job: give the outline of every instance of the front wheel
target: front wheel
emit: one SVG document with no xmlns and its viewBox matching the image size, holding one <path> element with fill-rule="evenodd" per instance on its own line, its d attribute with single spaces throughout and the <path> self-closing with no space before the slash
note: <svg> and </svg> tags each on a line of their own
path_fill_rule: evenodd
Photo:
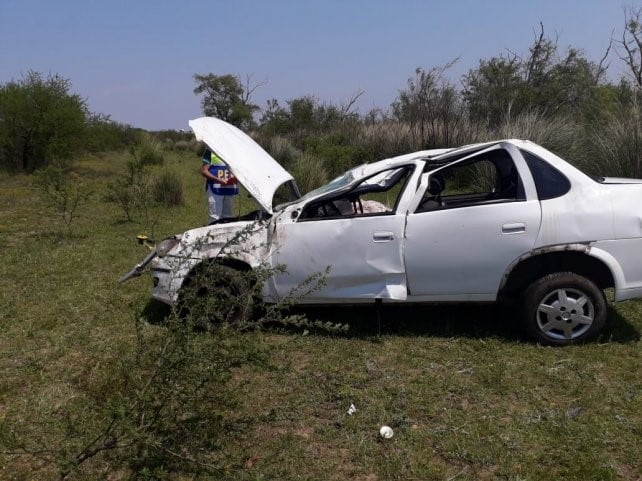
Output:
<svg viewBox="0 0 642 481">
<path fill-rule="evenodd" d="M 585 341 L 596 336 L 606 323 L 607 311 L 607 306 L 604 294 L 591 280 L 571 272 L 561 272 L 547 275 L 537 280 L 527 288 L 522 297 L 522 320 L 525 331 L 534 339 L 544 344 L 553 345 L 563 345 Z"/>
<path fill-rule="evenodd" d="M 178 304 L 179 312 L 183 319 L 188 320 L 198 329 L 210 330 L 224 323 L 236 325 L 250 318 L 253 306 L 251 294 L 252 290 L 250 286 L 251 271 L 243 272 L 223 265 L 209 264 L 195 271 L 186 281 L 180 292 Z"/>
</svg>

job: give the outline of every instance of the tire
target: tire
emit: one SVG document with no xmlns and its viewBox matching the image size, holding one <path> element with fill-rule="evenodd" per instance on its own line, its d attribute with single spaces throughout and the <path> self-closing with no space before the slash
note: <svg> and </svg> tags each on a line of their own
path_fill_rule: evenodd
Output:
<svg viewBox="0 0 642 481">
<path fill-rule="evenodd" d="M 180 291 L 178 303 L 178 310 L 182 318 L 200 330 L 212 330 L 223 324 L 237 325 L 250 318 L 253 309 L 249 274 L 223 265 L 212 264 L 203 266 L 188 277 Z"/>
<path fill-rule="evenodd" d="M 606 323 L 607 311 L 607 305 L 604 293 L 595 283 L 588 279 L 572 272 L 559 272 L 542 277 L 529 286 L 522 295 L 522 325 L 527 334 L 535 340 L 543 344 L 560 346 L 575 343 L 583 342 L 593 338 L 600 332 Z"/>
</svg>

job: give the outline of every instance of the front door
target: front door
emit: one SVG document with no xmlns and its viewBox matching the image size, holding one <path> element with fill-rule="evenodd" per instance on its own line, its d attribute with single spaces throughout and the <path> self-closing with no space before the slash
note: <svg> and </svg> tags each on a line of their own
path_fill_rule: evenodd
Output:
<svg viewBox="0 0 642 481">
<path fill-rule="evenodd" d="M 404 216 L 382 216 L 319 220 L 278 225 L 273 241 L 277 248 L 276 257 L 277 263 L 284 266 L 287 271 L 274 276 L 279 297 L 298 297 L 307 293 L 302 302 L 321 302 L 325 299 L 355 301 L 379 298 L 406 299 L 406 288 L 401 243 L 403 232 Z M 313 276 L 326 272 L 329 266 L 329 273 L 323 276 L 324 285 L 317 285 L 316 281 L 309 283 Z"/>
<path fill-rule="evenodd" d="M 355 302 L 372 300 L 377 298 L 402 300 L 406 298 L 406 280 L 402 249 L 406 213 L 397 213 L 399 200 L 414 166 L 408 166 L 382 171 L 366 179 L 348 191 L 310 203 L 302 211 L 298 219 L 278 223 L 272 239 L 273 259 L 288 271 L 274 276 L 277 293 L 281 297 L 295 297 L 298 302 Z M 309 282 L 312 278 L 326 272 L 321 283 Z"/>
</svg>

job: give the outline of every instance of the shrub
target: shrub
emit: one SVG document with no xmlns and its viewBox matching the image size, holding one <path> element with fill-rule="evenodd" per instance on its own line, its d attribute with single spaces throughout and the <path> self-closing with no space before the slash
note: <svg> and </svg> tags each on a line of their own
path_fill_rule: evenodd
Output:
<svg viewBox="0 0 642 481">
<path fill-rule="evenodd" d="M 136 129 L 128 125 L 112 121 L 108 116 L 100 114 L 91 114 L 87 121 L 83 147 L 86 151 L 95 153 L 125 149 L 134 143 L 136 136 Z"/>
<path fill-rule="evenodd" d="M 69 237 L 73 236 L 72 228 L 72 224 L 77 215 L 78 208 L 89 198 L 90 192 L 85 185 L 80 182 L 72 173 L 60 166 L 50 165 L 38 171 L 35 177 L 35 182 L 40 191 L 44 201 L 57 212 L 67 228 Z"/>
<path fill-rule="evenodd" d="M 157 202 L 169 207 L 183 205 L 184 201 L 183 185 L 181 177 L 174 171 L 169 170 L 165 170 L 153 180 L 151 189 L 153 198 Z"/>
<path fill-rule="evenodd" d="M 348 137 L 344 137 L 341 133 L 338 132 L 333 135 L 329 135 L 320 137 L 309 137 L 304 140 L 305 152 L 312 154 L 317 157 L 323 159 L 324 166 L 327 172 L 327 177 L 334 177 L 344 172 L 353 166 L 361 164 L 373 159 L 368 157 L 367 152 L 360 146 L 351 145 Z"/>
<path fill-rule="evenodd" d="M 134 315 L 135 334 L 132 346 L 92 359 L 90 375 L 84 375 L 75 382 L 76 394 L 65 404 L 46 409 L 47 419 L 6 414 L 0 423 L 0 441 L 4 452 L 11 456 L 23 456 L 27 463 L 37 457 L 41 466 L 46 465 L 52 479 L 102 479 L 174 480 L 185 479 L 227 479 L 234 476 L 231 464 L 221 459 L 222 448 L 236 432 L 253 433 L 252 426 L 237 416 L 236 408 L 241 396 L 231 380 L 240 367 L 266 366 L 267 356 L 261 337 L 251 333 L 242 335 L 230 329 L 231 325 L 242 331 L 255 331 L 272 325 L 333 333 L 346 332 L 348 325 L 309 320 L 301 315 L 287 315 L 287 309 L 298 299 L 323 287 L 329 268 L 311 275 L 277 303 L 263 307 L 261 317 L 253 316 L 254 299 L 263 291 L 263 283 L 279 272 L 284 272 L 284 266 L 261 265 L 250 271 L 233 271 L 219 264 L 218 260 L 262 247 L 250 247 L 246 241 L 267 227 L 264 221 L 251 224 L 230 237 L 212 263 L 203 263 L 181 294 L 179 306 L 159 312 L 149 305 Z M 190 251 L 175 261 L 189 263 L 204 246 L 211 245 L 213 236 L 195 240 Z M 154 325 L 146 324 L 145 319 L 154 320 Z"/>
<path fill-rule="evenodd" d="M 148 213 L 151 196 L 150 193 L 150 182 L 147 175 L 144 172 L 142 164 L 137 159 L 132 159 L 127 162 L 126 169 L 117 179 L 108 185 L 105 201 L 116 203 L 121 207 L 126 218 L 129 222 L 133 220 L 132 215 L 135 210 L 141 213 Z"/>
</svg>

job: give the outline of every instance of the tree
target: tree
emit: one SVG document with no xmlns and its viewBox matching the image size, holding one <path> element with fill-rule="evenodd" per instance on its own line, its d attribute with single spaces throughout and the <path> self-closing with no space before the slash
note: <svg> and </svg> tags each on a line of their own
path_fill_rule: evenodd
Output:
<svg viewBox="0 0 642 481">
<path fill-rule="evenodd" d="M 49 75 L 46 79 L 38 72 L 31 71 L 19 81 L 12 81 L 0 86 L 0 168 L 15 171 L 32 172 L 37 168 L 55 161 L 69 160 L 82 144 L 82 139 L 88 114 L 85 101 L 78 95 L 70 93 L 71 85 L 70 81 L 58 75 Z"/>
<path fill-rule="evenodd" d="M 321 103 L 316 97 L 309 95 L 286 100 L 287 107 L 282 107 L 276 99 L 268 100 L 260 120 L 262 132 L 285 134 L 290 132 L 307 133 L 318 131 L 326 132 L 347 123 L 359 121 L 359 115 L 352 111 L 354 104 L 363 93 L 363 91 L 358 91 L 344 104 L 338 105 L 331 103 Z"/>
<path fill-rule="evenodd" d="M 569 48 L 562 57 L 558 51 L 557 41 L 544 36 L 544 27 L 540 22 L 540 29 L 529 49 L 528 57 L 523 58 L 512 52 L 486 60 L 481 60 L 477 69 L 471 70 L 464 78 L 463 94 L 471 119 L 485 121 L 488 127 L 495 129 L 510 118 L 526 112 L 540 111 L 550 117 L 557 114 L 584 115 L 597 102 L 602 102 L 604 75 L 607 67 L 604 63 L 610 51 L 610 44 L 599 64 L 589 61 L 579 49 Z"/>
<path fill-rule="evenodd" d="M 635 9 L 631 8 L 625 11 L 625 26 L 623 31 L 621 40 L 616 42 L 616 49 L 621 60 L 625 62 L 635 86 L 638 90 L 642 88 L 642 8 Z"/>
<path fill-rule="evenodd" d="M 502 56 L 480 61 L 479 66 L 476 70 L 470 70 L 464 79 L 463 97 L 467 104 L 470 115 L 474 120 L 484 120 L 487 125 L 494 126 L 499 125 L 518 99 L 520 95 L 522 80 L 520 73 L 520 64 L 516 56 L 506 57 Z"/>
<path fill-rule="evenodd" d="M 418 67 L 415 72 L 415 77 L 408 80 L 406 89 L 400 91 L 397 99 L 392 105 L 395 117 L 410 124 L 413 134 L 418 136 L 419 143 L 423 148 L 436 147 L 446 147 L 458 142 L 455 138 L 458 128 L 464 119 L 464 111 L 462 107 L 461 96 L 455 88 L 444 76 L 444 72 L 457 61 L 455 60 L 442 67 L 437 67 L 427 71 Z"/>
<path fill-rule="evenodd" d="M 251 86 L 251 75 L 247 77 L 244 85 L 238 76 L 230 75 L 217 75 L 210 73 L 205 75 L 195 74 L 194 79 L 197 84 L 194 90 L 195 95 L 203 95 L 201 103 L 204 115 L 221 119 L 246 130 L 254 125 L 253 114 L 259 110 L 258 106 L 250 102 L 251 96 L 256 89 L 264 84 L 264 82 Z"/>
</svg>

